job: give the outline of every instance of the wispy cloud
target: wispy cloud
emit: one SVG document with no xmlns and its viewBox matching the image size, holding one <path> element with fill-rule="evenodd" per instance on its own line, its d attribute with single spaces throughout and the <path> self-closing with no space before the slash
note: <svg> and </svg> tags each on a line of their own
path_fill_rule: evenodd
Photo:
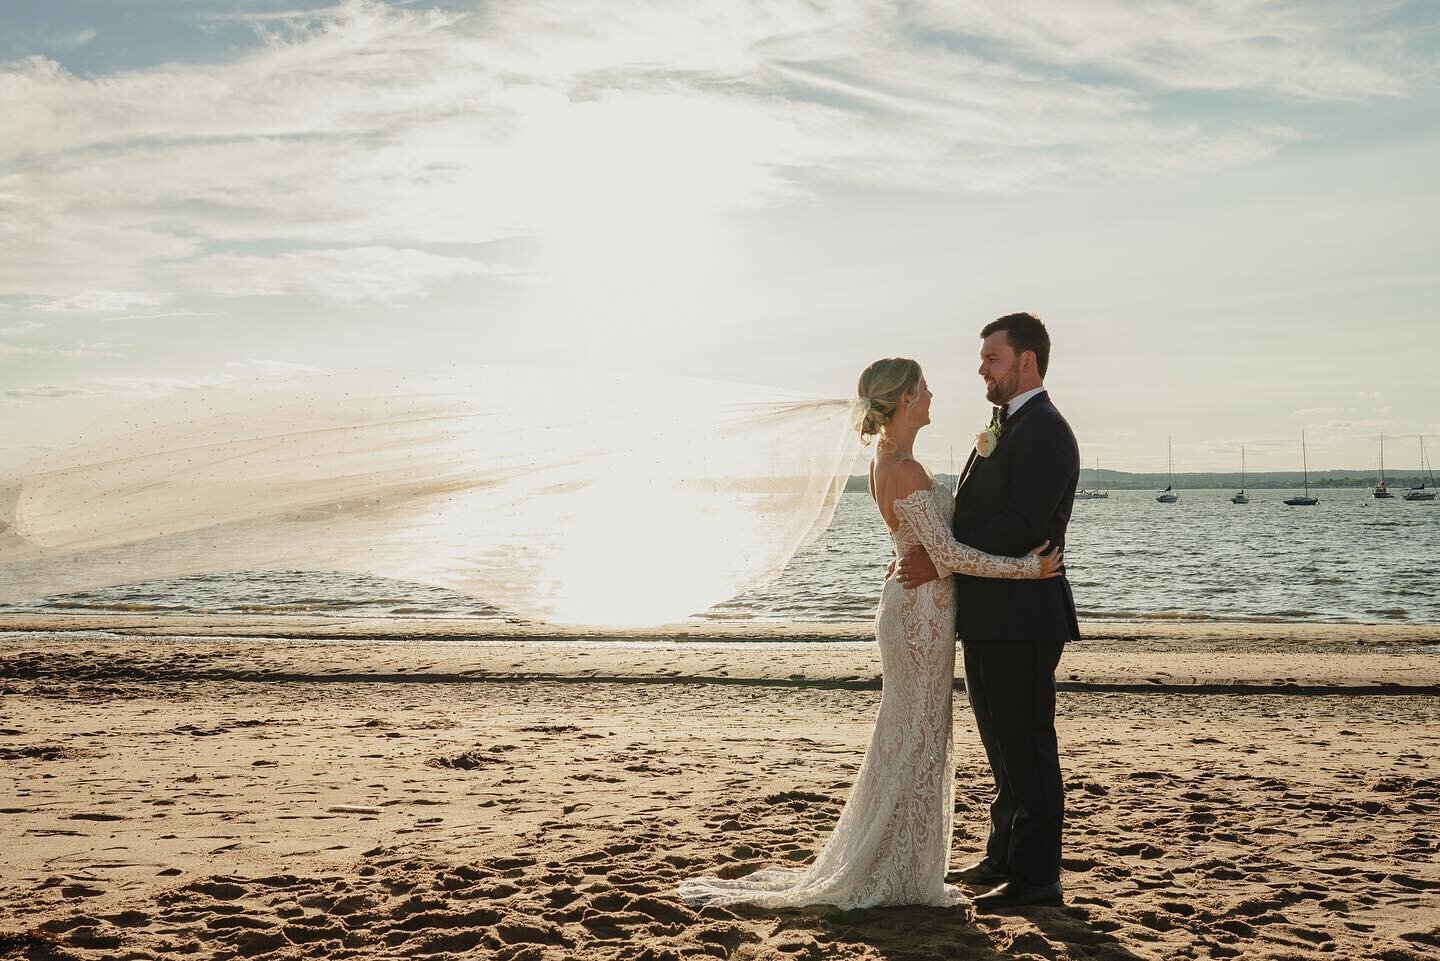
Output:
<svg viewBox="0 0 1440 961">
<path fill-rule="evenodd" d="M 82 341 L 70 347 L 47 347 L 6 343 L 0 343 L 0 358 L 27 356 L 49 356 L 79 359 L 102 357 L 118 358 L 125 356 L 124 350 L 132 345 Z"/>
<path fill-rule="evenodd" d="M 27 387 L 7 388 L 0 392 L 0 397 L 14 401 L 25 401 L 39 399 L 59 399 L 93 394 L 97 392 L 83 387 L 41 384 Z"/>
<path fill-rule="evenodd" d="M 375 246 L 332 249 L 311 249 L 268 256 L 221 254 L 203 256 L 175 270 L 176 280 L 224 296 L 270 296 L 292 294 L 338 303 L 379 302 L 396 303 L 425 292 L 434 283 L 456 277 L 505 274 L 513 272 L 469 258 L 438 255 L 417 250 Z"/>
<path fill-rule="evenodd" d="M 9 337 L 24 336 L 44 328 L 43 324 L 33 320 L 23 319 L 0 328 L 0 337 Z"/>
<path fill-rule="evenodd" d="M 151 399 L 179 392 L 218 388 L 234 384 L 263 382 L 288 383 L 297 378 L 327 374 L 325 369 L 311 365 L 268 359 L 251 358 L 225 362 L 221 371 L 180 376 L 105 376 L 67 384 L 41 384 L 1 389 L 0 398 L 16 403 L 56 400 L 78 397 L 117 397 L 135 400 Z"/>
<path fill-rule="evenodd" d="M 1167 90 L 1253 90 L 1312 100 L 1359 100 L 1405 93 L 1421 66 L 1408 62 L 1400 35 L 1386 23 L 1402 3 L 1380 1 L 1361 5 L 1339 0 L 1288 3 L 1263 0 L 1095 0 L 1082 4 L 1058 4 L 1044 0 L 965 0 L 922 5 L 921 19 L 936 28 L 1000 41 L 1032 60 L 1061 67 L 1095 67 Z"/>
<path fill-rule="evenodd" d="M 145 313 L 133 313 L 102 316 L 101 320 L 108 322 L 164 320 L 168 319 L 223 316 L 222 312 L 181 309 L 179 310 L 168 310 Z"/>
<path fill-rule="evenodd" d="M 89 44 L 97 35 L 97 31 L 88 27 L 72 30 L 33 29 L 29 30 L 7 30 L 6 45 L 12 49 L 24 49 L 37 52 L 67 53 L 81 48 Z"/>
<path fill-rule="evenodd" d="M 32 310 L 54 313 L 98 313 L 129 310 L 139 307 L 152 307 L 164 302 L 165 295 L 136 291 L 87 290 L 66 297 L 36 302 L 28 307 Z"/>
<path fill-rule="evenodd" d="M 978 192 L 1042 190 L 1082 180 L 1160 176 L 1253 163 L 1302 136 L 1296 129 L 1217 111 L 1180 118 L 1157 107 L 1157 90 L 1238 89 L 1307 100 L 1350 100 L 1404 93 L 1412 77 L 1399 37 L 1383 28 L 1384 8 L 1235 0 L 1195 5 L 1110 1 L 1072 9 L 1037 2 L 880 5 L 855 0 L 818 7 L 805 0 L 684 5 L 632 0 L 580 7 L 555 0 L 496 2 L 471 15 L 348 0 L 328 10 L 225 14 L 255 23 L 260 45 L 225 62 L 165 65 L 96 77 L 76 75 L 42 53 L 0 66 L 0 204 L 0 290 L 50 303 L 54 311 L 138 311 L 199 293 L 236 297 L 298 296 L 336 303 L 403 302 L 448 279 L 507 275 L 484 246 L 497 239 L 542 236 L 582 223 L 594 234 L 635 215 L 680 216 L 792 200 L 827 182 Z"/>
</svg>

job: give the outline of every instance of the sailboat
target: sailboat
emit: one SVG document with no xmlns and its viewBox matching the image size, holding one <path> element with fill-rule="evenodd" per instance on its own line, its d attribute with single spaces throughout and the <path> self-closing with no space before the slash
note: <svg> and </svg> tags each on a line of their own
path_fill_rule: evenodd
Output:
<svg viewBox="0 0 1440 961">
<path fill-rule="evenodd" d="M 1404 496 L 1405 501 L 1434 501 L 1437 493 L 1433 488 L 1435 481 L 1433 474 L 1428 465 L 1425 449 L 1423 435 L 1421 435 L 1421 471 L 1428 477 L 1431 488 L 1427 488 L 1424 478 L 1419 486 L 1409 489 Z"/>
<path fill-rule="evenodd" d="M 1108 493 L 1099 489 L 1099 463 L 1097 458 L 1095 464 L 1095 487 L 1092 489 L 1080 489 L 1075 492 L 1075 500 L 1100 499 L 1108 499 Z"/>
<path fill-rule="evenodd" d="M 1180 494 L 1173 490 L 1173 453 L 1171 439 L 1167 437 L 1167 451 L 1169 482 L 1166 488 L 1157 494 L 1156 501 L 1160 503 L 1174 503 L 1179 500 Z"/>
<path fill-rule="evenodd" d="M 1378 466 L 1378 475 L 1377 482 L 1372 491 L 1372 496 L 1377 499 L 1393 499 L 1394 495 L 1389 491 L 1386 483 L 1384 469 L 1384 436 L 1383 431 L 1380 437 L 1380 452 Z"/>
<path fill-rule="evenodd" d="M 1317 504 L 1319 499 L 1309 496 L 1308 487 L 1308 456 L 1304 433 L 1302 430 L 1302 461 L 1304 472 L 1305 495 L 1285 499 L 1284 504 L 1291 506 L 1313 506 Z"/>
<path fill-rule="evenodd" d="M 1240 490 L 1231 498 L 1233 504 L 1244 505 L 1249 503 L 1249 499 L 1244 489 L 1246 485 L 1245 454 L 1245 449 L 1242 444 L 1242 481 Z"/>
</svg>

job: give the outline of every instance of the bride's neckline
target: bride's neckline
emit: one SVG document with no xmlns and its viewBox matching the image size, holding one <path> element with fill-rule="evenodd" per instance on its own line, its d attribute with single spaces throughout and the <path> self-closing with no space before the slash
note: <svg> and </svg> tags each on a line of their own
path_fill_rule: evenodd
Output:
<svg viewBox="0 0 1440 961">
<path fill-rule="evenodd" d="M 903 497 L 894 497 L 890 499 L 892 505 L 906 501 L 918 494 L 924 493 L 928 494 L 933 492 L 937 486 L 943 486 L 941 481 L 922 464 L 920 465 L 930 482 L 927 488 L 918 488 Z M 880 510 L 882 523 L 893 538 L 899 534 L 899 527 L 891 527 L 884 515 L 884 511 Z M 872 490 L 872 502 L 880 509 L 880 505 Z M 874 480 L 872 466 L 871 482 L 873 486 Z"/>
</svg>

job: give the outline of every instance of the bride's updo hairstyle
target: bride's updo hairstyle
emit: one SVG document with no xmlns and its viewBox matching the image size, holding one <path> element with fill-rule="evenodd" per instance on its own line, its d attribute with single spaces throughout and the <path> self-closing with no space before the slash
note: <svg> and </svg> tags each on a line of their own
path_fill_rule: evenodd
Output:
<svg viewBox="0 0 1440 961">
<path fill-rule="evenodd" d="M 891 422 L 896 412 L 902 394 L 917 394 L 922 376 L 921 368 L 916 361 L 905 358 L 885 358 L 870 364 L 861 374 L 857 385 L 858 429 L 862 444 L 868 445 L 872 437 L 877 436 L 883 426 Z"/>
</svg>

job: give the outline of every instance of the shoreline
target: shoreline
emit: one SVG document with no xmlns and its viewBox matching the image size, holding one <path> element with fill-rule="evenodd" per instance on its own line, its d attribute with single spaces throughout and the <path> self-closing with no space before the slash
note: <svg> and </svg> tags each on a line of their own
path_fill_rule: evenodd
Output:
<svg viewBox="0 0 1440 961">
<path fill-rule="evenodd" d="M 873 621 L 816 622 L 744 621 L 684 622 L 648 627 L 524 624 L 463 618 L 337 616 L 305 614 L 257 614 L 95 613 L 0 613 L 0 637 L 16 633 L 98 632 L 142 636 L 277 638 L 292 640 L 454 641 L 694 641 L 727 642 L 868 640 L 872 635 Z M 1440 623 L 1285 621 L 1268 618 L 1201 620 L 1180 616 L 1150 619 L 1081 619 L 1082 644 L 1115 641 L 1173 644 L 1223 642 L 1242 634 L 1259 644 L 1348 644 L 1372 647 L 1440 647 Z"/>
<path fill-rule="evenodd" d="M 720 631 L 686 625 L 615 632 L 494 625 L 462 621 L 437 622 L 416 633 L 410 623 L 384 619 L 338 623 L 333 619 L 111 617 L 97 623 L 87 616 L 32 619 L 0 618 L 0 679 L 98 684 L 134 684 L 262 682 L 273 685 L 478 685 L 555 683 L 569 685 L 702 685 L 736 688 L 799 688 L 870 691 L 881 688 L 880 654 L 868 625 L 728 625 Z M 1327 625 L 1091 625 L 1081 625 L 1088 637 L 1067 646 L 1055 678 L 1060 691 L 1155 694 L 1440 695 L 1440 627 Z"/>
</svg>

